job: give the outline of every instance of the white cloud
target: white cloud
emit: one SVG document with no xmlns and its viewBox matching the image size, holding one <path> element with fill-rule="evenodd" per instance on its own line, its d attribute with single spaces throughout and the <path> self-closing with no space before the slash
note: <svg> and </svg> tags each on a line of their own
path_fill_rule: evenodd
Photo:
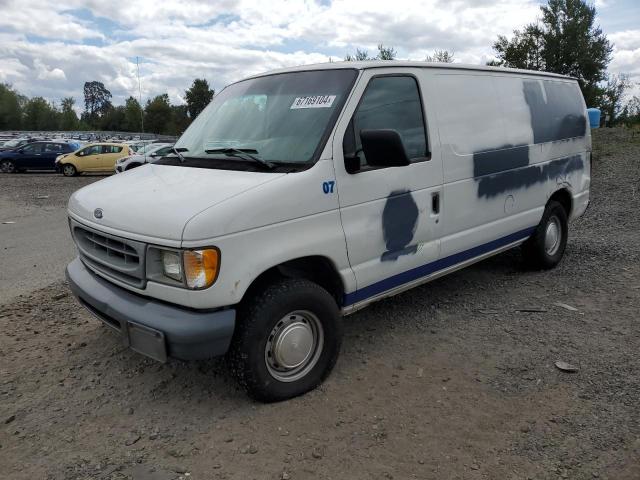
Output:
<svg viewBox="0 0 640 480">
<path fill-rule="evenodd" d="M 399 58 L 422 59 L 436 49 L 453 50 L 458 61 L 482 64 L 492 56 L 491 45 L 499 34 L 507 34 L 536 17 L 539 13 L 537 0 L 394 0 L 335 0 L 329 4 L 312 0 L 216 0 L 112 0 L 61 0 L 55 3 L 45 0 L 0 0 L 3 5 L 0 21 L 0 81 L 10 82 L 24 94 L 44 96 L 54 101 L 71 94 L 81 105 L 83 83 L 92 80 L 100 80 L 112 91 L 116 104 L 137 93 L 135 57 L 139 56 L 143 98 L 167 92 L 174 102 L 181 102 L 185 90 L 195 77 L 206 77 L 218 90 L 228 83 L 250 74 L 279 67 L 340 59 L 357 48 L 367 48 L 373 53 L 379 42 L 396 48 Z M 617 48 L 612 66 L 618 69 L 639 69 L 637 31 L 619 32 L 615 40 Z"/>
<path fill-rule="evenodd" d="M 640 30 L 627 30 L 609 35 L 609 39 L 614 43 L 614 48 L 613 57 L 609 69 L 610 72 L 616 74 L 625 74 L 629 76 L 632 86 L 626 96 L 640 96 Z"/>
</svg>

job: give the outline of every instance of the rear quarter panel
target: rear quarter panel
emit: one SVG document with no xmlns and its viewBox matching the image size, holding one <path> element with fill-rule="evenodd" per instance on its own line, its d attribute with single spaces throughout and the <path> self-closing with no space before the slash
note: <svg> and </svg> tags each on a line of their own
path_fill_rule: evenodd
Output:
<svg viewBox="0 0 640 480">
<path fill-rule="evenodd" d="M 539 224 L 547 200 L 557 189 L 566 188 L 574 197 L 588 191 L 589 181 L 588 167 L 590 139 L 584 102 L 576 82 L 571 80 L 489 72 L 464 72 L 452 70 L 436 73 L 438 94 L 435 103 L 439 136 L 442 148 L 444 172 L 442 256 L 449 255 L 515 232 L 525 231 Z"/>
</svg>

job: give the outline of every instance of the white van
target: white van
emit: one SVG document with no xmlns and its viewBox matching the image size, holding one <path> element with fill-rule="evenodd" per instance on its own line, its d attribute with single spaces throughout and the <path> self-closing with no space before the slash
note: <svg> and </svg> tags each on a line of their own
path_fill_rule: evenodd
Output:
<svg viewBox="0 0 640 480">
<path fill-rule="evenodd" d="M 191 359 L 227 354 L 233 373 L 252 397 L 264 401 L 284 400 L 315 388 L 327 375 L 337 360 L 342 336 L 342 317 L 367 305 L 521 244 L 526 261 L 535 268 L 552 268 L 561 260 L 567 240 L 568 222 L 584 213 L 589 201 L 591 139 L 583 97 L 575 79 L 544 73 L 475 66 L 384 61 L 322 64 L 275 71 L 234 83 L 219 93 L 175 144 L 178 154 L 87 186 L 72 195 L 68 209 L 71 230 L 80 254 L 66 269 L 71 288 L 80 301 L 136 351 L 164 362 L 167 357 Z"/>
</svg>

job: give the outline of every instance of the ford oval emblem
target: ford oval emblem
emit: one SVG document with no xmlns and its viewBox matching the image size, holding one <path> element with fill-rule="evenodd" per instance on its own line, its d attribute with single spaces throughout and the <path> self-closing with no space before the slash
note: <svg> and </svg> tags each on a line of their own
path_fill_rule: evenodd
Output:
<svg viewBox="0 0 640 480">
<path fill-rule="evenodd" d="M 98 219 L 101 219 L 103 216 L 103 210 L 100 208 L 98 208 L 94 210 L 94 217 Z"/>
</svg>

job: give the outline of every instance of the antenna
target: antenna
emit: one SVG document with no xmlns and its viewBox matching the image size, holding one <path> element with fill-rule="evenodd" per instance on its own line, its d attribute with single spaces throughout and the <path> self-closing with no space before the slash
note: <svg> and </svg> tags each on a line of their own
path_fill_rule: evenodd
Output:
<svg viewBox="0 0 640 480">
<path fill-rule="evenodd" d="M 139 71 L 139 58 L 140 57 L 136 56 L 137 77 L 138 81 L 139 93 L 139 103 L 141 111 L 141 134 L 145 133 L 144 132 L 144 113 L 142 105 L 141 91 L 141 87 Z M 145 164 L 146 162 L 146 151 L 144 152 L 145 158 Z M 141 141 L 142 139 L 142 134 L 141 136 Z M 144 146 L 143 144 L 143 148 L 144 150 Z"/>
</svg>

